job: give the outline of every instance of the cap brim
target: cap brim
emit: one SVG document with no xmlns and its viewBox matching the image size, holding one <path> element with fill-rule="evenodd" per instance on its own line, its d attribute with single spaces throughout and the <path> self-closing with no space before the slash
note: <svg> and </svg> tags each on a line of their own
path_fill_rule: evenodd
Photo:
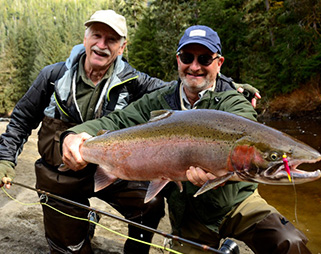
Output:
<svg viewBox="0 0 321 254">
<path fill-rule="evenodd" d="M 210 44 L 203 41 L 201 41 L 196 39 L 194 40 L 189 40 L 189 41 L 184 43 L 178 47 L 177 52 L 183 48 L 185 46 L 189 44 L 198 44 L 202 45 L 206 47 L 213 53 L 220 53 L 220 50 L 216 47 Z"/>
<path fill-rule="evenodd" d="M 105 22 L 98 20 L 89 20 L 91 21 L 87 21 L 83 24 L 88 27 L 89 26 L 94 23 L 102 23 L 108 25 L 110 27 L 118 34 L 122 37 L 126 37 L 127 36 L 118 29 L 118 28 L 113 25 L 106 22 Z"/>
</svg>

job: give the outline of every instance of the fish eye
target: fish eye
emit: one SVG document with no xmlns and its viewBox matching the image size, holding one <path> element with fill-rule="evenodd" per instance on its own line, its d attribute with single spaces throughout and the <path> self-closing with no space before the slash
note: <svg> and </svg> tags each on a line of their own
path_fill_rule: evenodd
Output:
<svg viewBox="0 0 321 254">
<path fill-rule="evenodd" d="M 279 157 L 278 153 L 274 152 L 273 151 L 270 155 L 270 159 L 273 161 L 277 160 Z"/>
</svg>

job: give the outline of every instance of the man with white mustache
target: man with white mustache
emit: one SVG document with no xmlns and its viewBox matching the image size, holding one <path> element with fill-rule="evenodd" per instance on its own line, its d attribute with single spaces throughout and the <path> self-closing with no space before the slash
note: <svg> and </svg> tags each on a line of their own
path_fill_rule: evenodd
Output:
<svg viewBox="0 0 321 254">
<path fill-rule="evenodd" d="M 101 10 L 94 13 L 85 24 L 86 28 L 83 45 L 77 45 L 72 49 L 70 57 L 64 62 L 46 66 L 40 73 L 29 90 L 17 104 L 12 114 L 11 119 L 6 131 L 0 138 L 0 178 L 7 187 L 15 175 L 14 169 L 17 157 L 32 130 L 42 123 L 39 133 L 38 148 L 41 158 L 35 163 L 37 182 L 35 187 L 89 206 L 90 197 L 97 197 L 109 203 L 126 218 L 153 228 L 157 228 L 159 221 L 164 215 L 164 202 L 163 197 L 156 196 L 149 204 L 144 204 L 144 198 L 149 183 L 143 182 L 137 182 L 119 181 L 99 192 L 94 193 L 94 174 L 96 169 L 94 165 L 84 166 L 82 170 L 61 172 L 57 169 L 62 163 L 59 144 L 59 135 L 69 127 L 104 116 L 117 109 L 122 109 L 143 95 L 166 85 L 167 83 L 137 71 L 126 62 L 122 57 L 126 44 L 127 30 L 125 18 L 111 10 Z M 51 253 L 93 253 L 90 242 L 93 233 L 90 229 L 91 224 L 87 221 L 70 218 L 46 206 L 43 206 L 44 222 L 46 237 Z M 47 204 L 70 215 L 83 218 L 94 219 L 95 215 L 83 209 L 49 198 Z M 128 239 L 124 247 L 124 253 L 148 253 L 150 246 Z M 147 242 L 151 242 L 153 234 L 136 227 L 128 225 L 128 236 Z"/>
<path fill-rule="evenodd" d="M 92 119 L 99 118 L 117 109 L 121 109 L 144 94 L 164 86 L 165 82 L 137 71 L 121 57 L 126 46 L 127 28 L 125 18 L 112 10 L 101 10 L 94 13 L 85 24 L 86 28 L 82 45 L 75 46 L 66 62 L 58 63 L 45 67 L 40 73 L 29 90 L 17 104 L 14 110 L 6 132 L 0 138 L 0 177 L 3 183 L 7 183 L 14 178 L 15 174 L 14 170 L 16 159 L 32 130 L 42 123 L 39 133 L 38 142 L 38 148 L 41 158 L 35 164 L 37 181 L 36 186 L 40 189 L 88 205 L 90 197 L 97 197 L 109 203 L 121 213 L 125 218 L 150 227 L 157 228 L 159 221 L 164 215 L 164 201 L 162 197 L 157 197 L 149 204 L 144 204 L 144 198 L 148 184 L 144 182 L 137 182 L 119 181 L 112 186 L 98 193 L 94 193 L 93 176 L 96 168 L 92 165 L 81 171 L 77 172 L 72 171 L 60 172 L 58 168 L 62 162 L 59 147 L 59 134 L 70 127 Z M 51 253 L 93 253 L 90 242 L 93 232 L 92 224 L 87 221 L 76 220 L 68 217 L 46 206 L 43 206 L 44 224 L 46 237 Z M 73 216 L 95 220 L 95 214 L 60 201 L 49 198 L 47 204 L 57 209 Z M 123 253 L 148 253 L 150 246 L 131 240 L 126 240 Z M 151 243 L 153 233 L 128 225 L 128 236 L 134 238 Z"/>
</svg>

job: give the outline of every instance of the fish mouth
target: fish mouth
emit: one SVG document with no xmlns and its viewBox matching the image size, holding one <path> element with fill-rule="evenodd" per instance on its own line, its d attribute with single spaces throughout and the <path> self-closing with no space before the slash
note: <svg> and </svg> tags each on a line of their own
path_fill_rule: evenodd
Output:
<svg viewBox="0 0 321 254">
<path fill-rule="evenodd" d="M 295 183 L 296 184 L 304 183 L 316 180 L 321 177 L 321 173 L 320 169 L 313 171 L 305 171 L 298 168 L 298 166 L 304 163 L 310 164 L 315 163 L 321 160 L 321 158 L 314 160 L 292 160 L 288 162 L 288 164 L 290 171 L 290 177 L 293 181 L 293 183 L 289 180 L 289 177 L 284 165 L 283 161 L 280 161 L 270 166 L 267 170 L 263 171 L 262 178 L 266 179 L 262 182 L 270 184 L 291 184 Z"/>
</svg>

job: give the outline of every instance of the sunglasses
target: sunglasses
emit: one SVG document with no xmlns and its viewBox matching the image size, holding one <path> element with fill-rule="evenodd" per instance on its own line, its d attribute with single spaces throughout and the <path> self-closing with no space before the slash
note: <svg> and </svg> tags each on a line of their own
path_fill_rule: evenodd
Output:
<svg viewBox="0 0 321 254">
<path fill-rule="evenodd" d="M 220 58 L 221 56 L 219 55 L 213 58 L 211 55 L 205 54 L 203 55 L 199 55 L 197 58 L 198 63 L 204 66 L 208 66 L 216 59 Z M 190 53 L 182 52 L 178 52 L 177 55 L 179 56 L 180 60 L 183 64 L 191 64 L 194 60 L 194 55 Z"/>
</svg>

